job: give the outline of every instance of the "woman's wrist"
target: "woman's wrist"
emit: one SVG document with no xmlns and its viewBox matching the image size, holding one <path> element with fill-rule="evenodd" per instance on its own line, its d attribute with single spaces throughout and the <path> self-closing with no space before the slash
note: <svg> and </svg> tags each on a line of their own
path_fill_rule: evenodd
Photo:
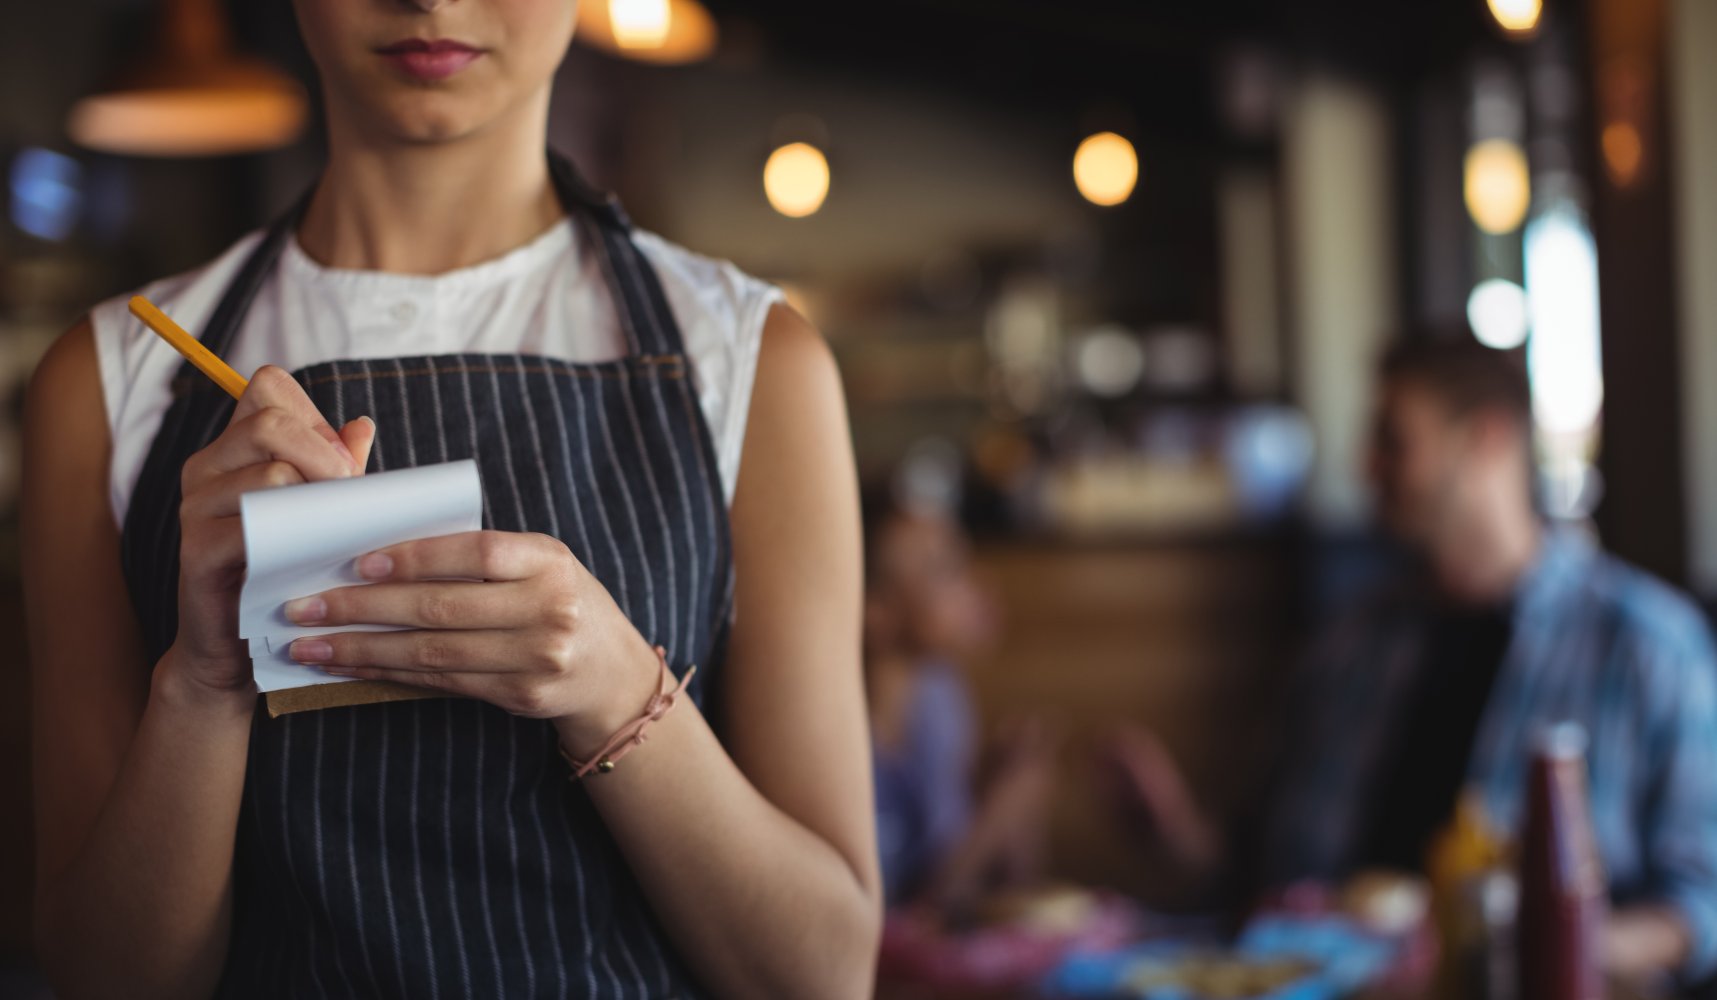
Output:
<svg viewBox="0 0 1717 1000">
<path fill-rule="evenodd" d="M 177 647 L 172 647 L 161 658 L 152 675 L 151 698 L 169 707 L 202 715 L 250 717 L 254 710 L 257 691 L 253 680 L 238 686 L 213 685 L 202 678 L 197 670 L 191 668 Z"/>
<path fill-rule="evenodd" d="M 605 682 L 595 686 L 582 710 L 554 719 L 561 747 L 568 754 L 582 760 L 599 750 L 617 731 L 639 718 L 660 688 L 661 663 L 653 647 L 628 624 L 618 645 L 619 651 L 607 660 L 612 666 Z"/>
</svg>

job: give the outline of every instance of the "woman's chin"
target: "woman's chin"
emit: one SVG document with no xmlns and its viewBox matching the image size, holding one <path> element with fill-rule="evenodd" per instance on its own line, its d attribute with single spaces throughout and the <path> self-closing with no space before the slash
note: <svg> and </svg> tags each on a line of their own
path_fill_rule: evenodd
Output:
<svg viewBox="0 0 1717 1000">
<path fill-rule="evenodd" d="M 467 97 L 458 97 L 448 94 L 415 94 L 406 96 L 375 109 L 371 117 L 371 133 L 384 135 L 402 144 L 436 144 L 459 140 L 482 130 L 496 118 L 497 114 Z"/>
<path fill-rule="evenodd" d="M 418 143 L 437 143 L 458 140 L 482 129 L 492 117 L 476 113 L 471 108 L 444 105 L 419 107 L 394 117 L 394 133 L 404 141 Z"/>
<path fill-rule="evenodd" d="M 393 134 L 402 143 L 416 145 L 432 145 L 452 142 L 462 139 L 479 130 L 480 123 L 469 122 L 453 117 L 437 117 L 426 119 L 415 119 L 398 123 Z"/>
</svg>

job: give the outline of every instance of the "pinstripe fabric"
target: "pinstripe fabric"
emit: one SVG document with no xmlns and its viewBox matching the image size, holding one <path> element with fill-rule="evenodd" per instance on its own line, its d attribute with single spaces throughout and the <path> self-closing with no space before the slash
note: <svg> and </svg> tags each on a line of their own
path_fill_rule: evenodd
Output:
<svg viewBox="0 0 1717 1000">
<path fill-rule="evenodd" d="M 586 794 L 567 782 L 550 723 L 516 718 L 478 701 L 446 699 L 337 709 L 271 720 L 259 712 L 253 727 L 237 851 L 232 943 L 221 991 L 224 996 L 537 997 L 654 997 L 698 994 Z M 485 528 L 545 532 L 561 539 L 608 588 L 645 637 L 668 646 L 674 673 L 702 664 L 692 696 L 700 702 L 719 666 L 733 587 L 723 490 L 676 326 L 651 269 L 631 244 L 624 214 L 551 156 L 561 198 L 602 262 L 632 353 L 616 361 L 588 365 L 526 355 L 465 354 L 322 363 L 293 373 L 334 425 L 367 413 L 378 421 L 371 470 L 473 457 L 482 471 Z M 187 371 L 142 473 L 122 539 L 127 580 L 154 659 L 170 645 L 176 625 L 178 469 L 225 426 L 233 404 Z M 272 228 L 229 289 L 204 339 L 219 354 L 240 329 L 245 307 L 269 273 L 294 216 Z"/>
</svg>

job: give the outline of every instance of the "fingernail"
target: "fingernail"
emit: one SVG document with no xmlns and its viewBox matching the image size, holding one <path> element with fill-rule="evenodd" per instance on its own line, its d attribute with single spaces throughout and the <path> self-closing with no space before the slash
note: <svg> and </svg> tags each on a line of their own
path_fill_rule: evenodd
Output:
<svg viewBox="0 0 1717 1000">
<path fill-rule="evenodd" d="M 327 613 L 326 601 L 319 597 L 306 597 L 287 602 L 283 608 L 285 616 L 292 622 L 303 625 L 315 624 L 325 620 Z"/>
<path fill-rule="evenodd" d="M 371 580 L 378 580 L 387 578 L 393 571 L 393 560 L 385 554 L 377 552 L 364 555 L 357 561 L 357 571 L 361 577 Z"/>
<path fill-rule="evenodd" d="M 323 673 L 333 676 L 352 676 L 356 674 L 354 668 L 343 666 L 326 666 L 321 668 Z"/>
<path fill-rule="evenodd" d="M 290 653 L 294 661 L 310 664 L 323 663 L 331 659 L 333 650 L 329 642 L 319 639 L 300 639 L 291 644 Z"/>
<path fill-rule="evenodd" d="M 358 465 L 356 456 L 336 433 L 330 442 L 341 452 L 350 471 L 348 477 L 359 475 L 363 471 Z"/>
</svg>

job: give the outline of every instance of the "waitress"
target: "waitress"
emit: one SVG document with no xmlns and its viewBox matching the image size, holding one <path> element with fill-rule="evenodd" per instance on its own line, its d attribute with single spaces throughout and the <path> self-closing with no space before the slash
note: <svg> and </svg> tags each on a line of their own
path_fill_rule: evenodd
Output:
<svg viewBox="0 0 1717 1000">
<path fill-rule="evenodd" d="M 235 406 L 124 312 L 123 297 L 99 305 L 51 348 L 29 388 L 24 511 L 34 710 L 40 961 L 62 996 L 658 997 L 662 996 L 868 996 L 880 916 L 858 645 L 861 600 L 856 489 L 838 377 L 826 345 L 766 284 L 640 231 L 544 147 L 551 78 L 572 37 L 575 4 L 557 0 L 296 1 L 327 109 L 329 161 L 313 192 L 288 214 L 199 269 L 142 290 L 253 381 Z M 332 675 L 409 682 L 447 697 L 266 717 L 235 622 L 243 559 L 238 498 L 249 489 L 471 457 L 481 465 L 485 529 L 363 554 L 354 568 L 373 584 L 302 596 L 283 611 L 327 633 L 295 644 L 293 656 Z M 405 626 L 396 632 L 343 632 L 358 622 Z"/>
</svg>

